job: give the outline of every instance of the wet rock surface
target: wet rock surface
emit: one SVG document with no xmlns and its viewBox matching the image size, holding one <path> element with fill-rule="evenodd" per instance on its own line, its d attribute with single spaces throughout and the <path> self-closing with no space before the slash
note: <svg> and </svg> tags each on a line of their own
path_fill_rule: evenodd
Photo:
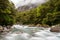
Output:
<svg viewBox="0 0 60 40">
<path fill-rule="evenodd" d="M 44 24 L 29 24 L 29 27 L 40 27 L 49 28 L 51 26 Z"/>
<path fill-rule="evenodd" d="M 57 32 L 55 33 L 55 32 L 50 32 L 50 28 L 43 28 L 43 31 L 41 27 L 28 27 L 23 25 L 14 25 L 12 26 L 12 30 L 7 34 L 2 36 L 2 37 L 0 37 L 0 40 L 60 40 L 60 33 Z M 0 36 L 1 36 L 1 35 Z"/>
<path fill-rule="evenodd" d="M 0 32 L 3 32 L 3 28 L 4 29 L 1 25 L 0 27 Z"/>
<path fill-rule="evenodd" d="M 11 30 L 11 26 L 0 26 L 0 34 L 6 34 Z"/>
<path fill-rule="evenodd" d="M 50 31 L 53 32 L 60 32 L 60 24 L 58 25 L 54 25 L 56 26 L 51 27 Z"/>
</svg>

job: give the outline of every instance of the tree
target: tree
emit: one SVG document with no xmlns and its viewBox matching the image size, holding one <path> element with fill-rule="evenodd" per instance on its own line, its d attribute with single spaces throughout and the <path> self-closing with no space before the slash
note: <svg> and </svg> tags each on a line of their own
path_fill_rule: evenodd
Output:
<svg viewBox="0 0 60 40">
<path fill-rule="evenodd" d="M 14 22 L 15 10 L 14 4 L 10 2 L 8 1 L 10 0 L 0 0 L 0 18 L 1 22 L 0 20 L 0 25 L 12 25 Z"/>
<path fill-rule="evenodd" d="M 50 0 L 47 2 L 42 4 L 35 8 L 33 8 L 30 10 L 25 11 L 18 13 L 21 15 L 17 15 L 19 20 L 23 23 L 26 24 L 26 23 L 29 24 L 47 24 L 51 26 L 52 25 L 59 24 L 60 22 L 60 0 Z"/>
</svg>

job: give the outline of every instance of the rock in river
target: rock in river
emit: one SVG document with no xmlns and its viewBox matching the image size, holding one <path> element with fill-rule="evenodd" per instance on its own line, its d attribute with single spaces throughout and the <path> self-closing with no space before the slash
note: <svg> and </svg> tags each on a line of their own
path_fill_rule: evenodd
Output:
<svg viewBox="0 0 60 40">
<path fill-rule="evenodd" d="M 55 27 L 51 27 L 50 31 L 53 32 L 60 32 L 60 24 L 58 25 L 53 26 Z"/>
<path fill-rule="evenodd" d="M 4 27 L 0 26 L 0 32 L 3 32 L 3 28 Z"/>
</svg>

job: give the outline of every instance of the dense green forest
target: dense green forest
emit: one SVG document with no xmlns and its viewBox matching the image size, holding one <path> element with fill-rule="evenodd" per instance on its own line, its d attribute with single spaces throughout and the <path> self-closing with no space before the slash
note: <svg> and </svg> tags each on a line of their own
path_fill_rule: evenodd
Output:
<svg viewBox="0 0 60 40">
<path fill-rule="evenodd" d="M 33 8 L 33 9 L 22 12 L 19 12 L 17 18 L 18 21 L 22 22 L 22 24 L 45 24 L 52 25 L 59 24 L 60 22 L 60 0 L 49 0 L 49 1 L 43 4 L 38 6 L 37 8 Z"/>
<path fill-rule="evenodd" d="M 17 8 L 16 10 L 15 7 L 13 3 L 8 1 L 9 0 L 0 0 L 0 25 L 12 25 L 18 22 L 22 24 L 46 24 L 51 26 L 52 25 L 59 24 L 60 22 L 60 0 L 50 0 L 47 2 L 43 4 L 39 5 L 35 8 L 33 8 L 29 10 L 19 12 Z"/>
<path fill-rule="evenodd" d="M 16 12 L 14 4 L 11 2 L 8 1 L 10 0 L 0 0 L 0 25 L 3 25 L 1 26 L 6 25 L 13 25 L 13 24 L 15 21 L 15 16 Z"/>
</svg>

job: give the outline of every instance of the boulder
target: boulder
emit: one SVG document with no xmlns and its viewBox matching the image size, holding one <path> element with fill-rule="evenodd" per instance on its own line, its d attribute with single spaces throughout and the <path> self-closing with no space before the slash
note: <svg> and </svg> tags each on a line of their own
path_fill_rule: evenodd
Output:
<svg viewBox="0 0 60 40">
<path fill-rule="evenodd" d="M 60 25 L 56 25 L 52 27 L 51 27 L 50 31 L 53 32 L 60 32 Z"/>
<path fill-rule="evenodd" d="M 27 26 L 31 27 L 35 27 L 35 25 L 34 24 L 30 24 Z"/>
<path fill-rule="evenodd" d="M 2 26 L 0 26 L 0 32 L 4 32 L 2 31 L 4 30 Z"/>
<path fill-rule="evenodd" d="M 37 24 L 36 27 L 42 27 L 42 25 L 41 24 Z"/>
<path fill-rule="evenodd" d="M 44 24 L 30 24 L 27 26 L 32 27 L 40 27 L 49 28 L 51 26 Z"/>
<path fill-rule="evenodd" d="M 36 27 L 40 27 L 49 28 L 51 26 L 44 24 L 37 24 Z"/>
<path fill-rule="evenodd" d="M 42 27 L 47 28 L 49 28 L 51 26 L 44 24 L 43 23 Z"/>
</svg>

